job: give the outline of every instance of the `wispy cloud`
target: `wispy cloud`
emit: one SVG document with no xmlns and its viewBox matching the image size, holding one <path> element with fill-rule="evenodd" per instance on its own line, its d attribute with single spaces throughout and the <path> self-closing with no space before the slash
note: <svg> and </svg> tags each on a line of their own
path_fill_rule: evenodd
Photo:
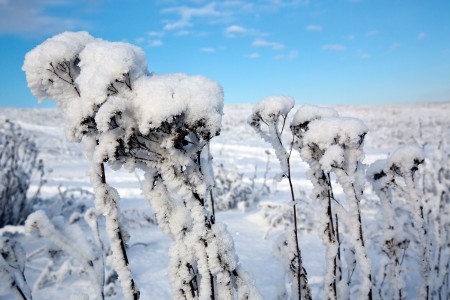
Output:
<svg viewBox="0 0 450 300">
<path fill-rule="evenodd" d="M 292 52 L 291 50 L 287 56 L 288 59 L 294 59 L 298 57 L 298 52 L 296 50 L 292 50 Z"/>
<path fill-rule="evenodd" d="M 296 6 L 303 5 L 308 5 L 310 2 L 310 0 L 270 0 L 266 1 L 260 1 L 263 3 L 258 7 L 260 11 L 270 11 L 274 12 L 275 11 L 279 11 L 280 9 L 298 7 Z"/>
<path fill-rule="evenodd" d="M 306 30 L 311 31 L 322 31 L 323 29 L 323 27 L 319 25 L 308 25 L 307 27 L 306 25 Z"/>
<path fill-rule="evenodd" d="M 233 38 L 239 35 L 244 35 L 248 33 L 249 31 L 249 30 L 241 26 L 235 25 L 231 25 L 225 29 L 225 36 L 231 38 Z"/>
<path fill-rule="evenodd" d="M 295 50 L 293 50 L 286 54 L 279 54 L 275 56 L 274 57 L 275 60 L 282 60 L 286 59 L 288 60 L 292 60 L 296 58 L 297 58 L 298 54 L 299 53 Z"/>
<path fill-rule="evenodd" d="M 394 42 L 394 44 L 393 42 L 389 48 L 389 51 L 394 51 L 402 46 L 401 45 L 401 44 L 397 42 Z"/>
<path fill-rule="evenodd" d="M 41 1 L 37 0 L 19 1 L 0 1 L 0 34 L 38 35 L 52 34 L 66 30 L 75 30 L 82 27 L 84 28 L 92 26 L 88 22 L 78 18 L 68 16 L 64 17 L 58 17 L 49 12 L 50 9 L 64 6 L 69 10 L 75 7 L 81 7 L 91 5 L 89 1 L 80 1 L 77 3 L 65 0 L 51 0 Z"/>
<path fill-rule="evenodd" d="M 164 27 L 165 30 L 169 30 L 182 29 L 188 27 L 193 27 L 192 19 L 199 17 L 216 17 L 225 15 L 216 8 L 217 4 L 213 2 L 200 7 L 192 7 L 182 6 L 167 8 L 160 11 L 165 14 L 177 14 L 179 17 L 179 19 L 175 21 L 168 21 Z"/>
<path fill-rule="evenodd" d="M 255 52 L 250 54 L 245 55 L 246 58 L 255 59 L 256 59 L 260 58 L 260 54 Z"/>
<path fill-rule="evenodd" d="M 361 59 L 368 59 L 370 58 L 370 54 L 363 52 L 361 52 L 357 54 L 357 57 Z"/>
<path fill-rule="evenodd" d="M 378 31 L 376 30 L 371 30 L 367 32 L 366 31 L 366 36 L 370 37 L 373 36 L 377 35 L 378 33 Z"/>
<path fill-rule="evenodd" d="M 200 51 L 203 52 L 210 53 L 215 52 L 215 49 L 214 48 L 204 47 L 206 48 L 201 48 Z"/>
<path fill-rule="evenodd" d="M 191 32 L 187 30 L 180 30 L 174 33 L 175 36 L 186 36 L 190 34 L 191 34 Z"/>
<path fill-rule="evenodd" d="M 223 7 L 227 8 L 234 9 L 245 12 L 250 12 L 254 11 L 255 7 L 255 5 L 254 4 L 249 2 L 250 1 L 237 1 L 231 0 L 229 1 L 223 1 L 222 3 Z"/>
<path fill-rule="evenodd" d="M 268 41 L 264 39 L 255 39 L 252 44 L 253 47 L 269 47 L 273 49 L 274 50 L 280 50 L 284 48 L 285 46 L 282 44 L 281 43 Z"/>
<path fill-rule="evenodd" d="M 224 33 L 225 37 L 229 38 L 233 38 L 245 36 L 255 36 L 262 37 L 268 35 L 255 29 L 249 28 L 244 27 L 239 25 L 232 25 L 227 27 L 224 31 Z"/>
<path fill-rule="evenodd" d="M 324 45 L 320 48 L 323 50 L 330 51 L 343 51 L 347 48 L 344 45 L 340 44 L 326 44 L 328 45 Z"/>
<path fill-rule="evenodd" d="M 425 39 L 426 37 L 426 33 L 424 32 L 420 32 L 417 36 L 417 40 L 418 40 L 420 41 Z"/>
<path fill-rule="evenodd" d="M 151 47 L 160 47 L 164 44 L 163 43 L 161 40 L 157 39 L 155 40 L 153 40 L 149 41 L 149 42 L 148 46 Z"/>
<path fill-rule="evenodd" d="M 147 32 L 147 35 L 151 37 L 160 37 L 164 36 L 165 33 L 161 31 L 149 31 L 151 32 Z"/>
</svg>

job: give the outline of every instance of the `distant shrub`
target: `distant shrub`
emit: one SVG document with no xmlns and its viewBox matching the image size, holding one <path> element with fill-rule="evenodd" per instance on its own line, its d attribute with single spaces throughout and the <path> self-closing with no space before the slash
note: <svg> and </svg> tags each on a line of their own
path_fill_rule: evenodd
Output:
<svg viewBox="0 0 450 300">
<path fill-rule="evenodd" d="M 256 166 L 254 176 L 248 179 L 244 177 L 244 174 L 235 169 L 219 164 L 214 166 L 214 187 L 212 190 L 214 205 L 214 209 L 217 211 L 223 211 L 233 209 L 238 209 L 243 210 L 257 204 L 263 196 L 270 194 L 271 189 L 267 183 L 267 178 L 268 168 L 270 161 L 270 152 L 267 151 L 268 158 L 263 182 L 260 184 L 255 183 L 256 175 Z"/>
<path fill-rule="evenodd" d="M 28 215 L 33 211 L 33 206 L 36 200 L 43 182 L 44 168 L 43 161 L 38 158 L 38 150 L 33 140 L 22 131 L 21 127 L 8 120 L 2 120 L 0 123 L 0 228 L 9 225 L 18 225 L 23 223 Z M 31 178 L 34 173 L 38 173 L 41 179 L 39 187 L 35 195 L 31 197 L 27 197 L 31 182 Z"/>
</svg>

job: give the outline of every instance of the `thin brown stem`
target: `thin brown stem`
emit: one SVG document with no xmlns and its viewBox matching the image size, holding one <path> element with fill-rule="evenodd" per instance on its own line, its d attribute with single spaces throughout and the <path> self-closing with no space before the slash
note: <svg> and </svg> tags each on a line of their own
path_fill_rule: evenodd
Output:
<svg viewBox="0 0 450 300">
<path fill-rule="evenodd" d="M 298 296 L 298 299 L 301 300 L 301 292 L 302 288 L 301 283 L 301 276 L 302 264 L 301 251 L 299 245 L 298 233 L 297 216 L 295 200 L 295 197 L 291 177 L 290 156 L 287 158 L 288 172 L 287 177 L 288 179 L 290 188 L 291 196 L 293 203 L 294 226 L 294 233 L 296 245 L 297 259 L 298 268 L 297 271 Z"/>
</svg>

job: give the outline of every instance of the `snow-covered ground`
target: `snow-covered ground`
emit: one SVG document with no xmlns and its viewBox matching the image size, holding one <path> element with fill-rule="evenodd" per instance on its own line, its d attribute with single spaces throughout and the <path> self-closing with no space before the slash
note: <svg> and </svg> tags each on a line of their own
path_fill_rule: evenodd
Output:
<svg viewBox="0 0 450 300">
<path fill-rule="evenodd" d="M 42 198 L 48 200 L 48 213 L 53 214 L 75 211 L 81 206 L 93 207 L 92 195 L 87 194 L 82 197 L 74 191 L 75 200 L 64 196 L 64 190 L 81 188 L 92 192 L 87 174 L 88 164 L 81 145 L 67 142 L 64 137 L 63 119 L 57 109 L 1 109 L 0 115 L 16 122 L 32 136 L 38 145 L 47 170 L 51 170 L 46 176 L 47 182 L 42 189 Z M 140 188 L 141 173 L 131 173 L 106 169 L 107 182 L 117 188 L 122 198 L 121 208 L 130 236 L 127 249 L 133 274 L 141 293 L 141 299 L 171 299 L 171 291 L 168 281 L 169 247 L 172 241 L 160 231 L 157 226 L 148 221 L 154 217 L 149 204 L 142 195 Z M 363 120 L 370 130 L 365 143 L 365 163 L 369 164 L 378 159 L 383 158 L 399 145 L 420 142 L 450 141 L 450 103 L 391 106 L 338 106 L 334 108 L 343 116 L 352 116 Z M 274 152 L 247 124 L 247 119 L 251 112 L 251 105 L 226 105 L 221 135 L 214 139 L 211 146 L 215 164 L 223 164 L 225 168 L 235 170 L 244 175 L 243 180 L 249 182 L 256 172 L 256 184 L 262 184 L 268 158 L 269 159 L 268 182 L 273 191 L 259 201 L 289 202 L 289 188 L 287 182 L 273 180 L 280 171 Z M 227 224 L 229 232 L 233 235 L 238 256 L 244 268 L 252 274 L 261 293 L 266 299 L 277 299 L 277 289 L 284 283 L 284 270 L 280 261 L 274 256 L 273 246 L 283 227 L 272 229 L 257 205 L 244 210 L 233 210 L 216 213 L 216 221 Z M 312 231 L 303 231 L 300 237 L 304 264 L 315 300 L 322 298 L 322 275 L 325 267 L 324 248 L 313 221 Z M 90 283 L 86 274 L 63 275 L 61 281 L 53 281 L 33 290 L 33 299 L 80 299 L 89 294 Z M 16 232 L 28 255 L 25 273 L 28 284 L 32 287 L 48 261 L 42 253 L 32 254 L 47 243 L 44 239 L 26 236 L 22 227 L 9 227 L 0 229 L 0 233 Z M 295 190 L 299 197 L 301 189 L 309 196 L 312 186 L 306 177 L 307 166 L 296 152 L 292 160 L 292 176 Z M 362 206 L 364 223 L 368 229 L 367 233 L 370 246 L 371 222 L 376 214 L 369 202 L 374 196 L 368 186 Z M 0 283 L 0 299 L 8 299 L 12 297 Z M 110 299 L 121 299 L 120 286 L 116 284 L 117 294 Z M 370 252 L 371 257 L 376 258 L 377 253 Z M 372 259 L 373 267 L 376 268 L 376 259 Z M 63 198 L 67 203 L 62 207 Z"/>
</svg>

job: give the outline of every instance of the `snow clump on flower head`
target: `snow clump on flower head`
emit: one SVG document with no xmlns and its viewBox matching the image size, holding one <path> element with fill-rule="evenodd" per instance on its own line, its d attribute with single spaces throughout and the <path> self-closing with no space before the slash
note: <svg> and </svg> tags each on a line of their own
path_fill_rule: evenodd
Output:
<svg viewBox="0 0 450 300">
<path fill-rule="evenodd" d="M 399 148 L 392 153 L 388 159 L 387 165 L 392 171 L 401 176 L 408 176 L 408 174 L 414 174 L 418 170 L 418 166 L 423 163 L 425 159 L 423 151 L 418 145 L 407 145 Z"/>
<path fill-rule="evenodd" d="M 331 118 L 326 118 L 319 120 L 312 121 L 309 125 L 309 129 L 305 134 L 303 139 L 305 144 L 315 144 L 320 148 L 324 150 L 334 144 L 345 145 L 352 148 L 358 148 L 361 144 L 368 130 L 365 124 L 361 120 L 349 117 L 333 117 Z"/>
<path fill-rule="evenodd" d="M 136 96 L 133 100 L 139 129 L 144 135 L 151 131 L 160 129 L 162 125 L 169 123 L 176 123 L 196 132 L 206 139 L 209 139 L 219 133 L 221 125 L 221 119 L 223 112 L 223 92 L 221 86 L 217 83 L 205 77 L 199 76 L 188 76 L 185 74 L 172 74 L 168 75 L 156 75 L 149 77 L 142 77 L 136 82 L 135 89 Z"/>
<path fill-rule="evenodd" d="M 117 94 L 120 87 L 119 83 L 123 83 L 123 87 L 130 89 L 131 83 L 141 76 L 148 74 L 146 57 L 142 49 L 131 44 L 120 42 L 110 42 L 99 39 L 97 39 L 86 45 L 86 46 L 80 54 L 80 65 L 81 70 L 80 75 L 77 79 L 77 83 L 83 96 L 84 105 L 87 106 L 103 103 L 109 95 Z"/>
<path fill-rule="evenodd" d="M 73 80 L 78 76 L 79 70 L 78 64 L 79 60 L 78 56 L 81 51 L 87 44 L 93 40 L 93 37 L 86 32 L 64 32 L 50 38 L 26 54 L 24 64 L 21 70 L 25 71 L 28 85 L 33 95 L 38 98 L 40 102 L 48 98 L 55 100 L 61 105 L 64 100 L 79 96 L 74 86 Z M 58 81 L 58 74 L 63 80 Z"/>
<path fill-rule="evenodd" d="M 311 121 L 331 117 L 337 117 L 338 113 L 335 109 L 326 107 L 322 107 L 311 105 L 303 105 L 298 109 L 293 118 L 291 122 L 291 129 L 296 136 L 301 131 L 307 131 L 308 125 Z"/>
<path fill-rule="evenodd" d="M 252 115 L 249 120 L 249 124 L 257 124 L 262 120 L 268 123 L 276 122 L 280 115 L 286 117 L 289 112 L 294 106 L 295 101 L 292 97 L 284 96 L 270 96 L 265 98 L 254 106 L 253 109 Z"/>
</svg>

